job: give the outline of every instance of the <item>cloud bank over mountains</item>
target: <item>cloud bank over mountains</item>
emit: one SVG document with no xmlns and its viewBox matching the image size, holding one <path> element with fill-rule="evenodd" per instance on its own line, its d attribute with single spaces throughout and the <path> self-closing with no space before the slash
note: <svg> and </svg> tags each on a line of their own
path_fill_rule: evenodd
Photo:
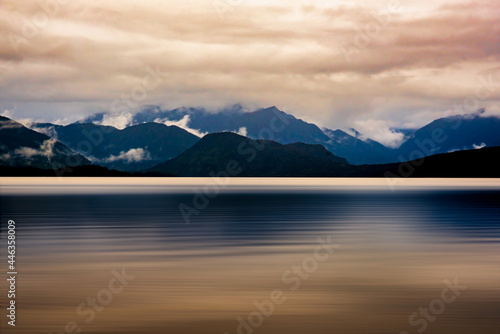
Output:
<svg viewBox="0 0 500 334">
<path fill-rule="evenodd" d="M 145 2 L 132 1 L 90 0 L 81 2 L 56 0 L 3 0 L 0 9 L 0 110 L 14 112 L 14 118 L 68 123 L 99 111 L 112 111 L 117 101 L 132 112 L 142 105 L 155 104 L 170 108 L 182 106 L 201 106 L 214 110 L 239 102 L 254 109 L 274 105 L 297 116 L 329 128 L 360 128 L 371 137 L 388 142 L 400 140 L 400 135 L 389 131 L 390 127 L 421 126 L 447 112 L 464 113 L 484 107 L 492 114 L 500 114 L 500 3 L 495 0 L 425 0 L 414 2 L 399 0 L 348 1 L 344 0 L 320 1 L 235 1 L 219 9 L 214 1 L 194 0 L 185 2 L 156 0 Z M 127 122 L 125 111 L 119 117 L 103 121 L 119 127 Z"/>
</svg>

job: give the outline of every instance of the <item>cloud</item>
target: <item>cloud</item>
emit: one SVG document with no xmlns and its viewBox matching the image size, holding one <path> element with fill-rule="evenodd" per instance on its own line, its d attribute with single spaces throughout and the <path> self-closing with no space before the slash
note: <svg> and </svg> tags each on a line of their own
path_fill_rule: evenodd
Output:
<svg viewBox="0 0 500 334">
<path fill-rule="evenodd" d="M 245 127 L 241 127 L 241 129 L 240 127 L 236 133 L 242 136 L 245 136 L 246 138 L 247 134 L 247 128 Z"/>
<path fill-rule="evenodd" d="M 5 109 L 0 115 L 8 118 L 12 118 L 13 114 L 13 111 Z"/>
<path fill-rule="evenodd" d="M 430 119 L 473 94 L 477 87 L 479 73 L 500 69 L 500 4 L 497 0 L 467 1 L 443 0 L 401 1 L 400 10 L 395 11 L 389 22 L 362 47 L 356 47 L 360 32 L 377 21 L 373 18 L 387 10 L 390 0 L 377 0 L 352 3 L 344 0 L 311 0 L 306 7 L 300 0 L 277 0 L 245 2 L 235 6 L 221 18 L 215 10 L 212 1 L 193 0 L 185 3 L 171 0 L 132 1 L 90 0 L 61 5 L 44 26 L 14 48 L 11 36 L 23 37 L 26 22 L 32 22 L 47 0 L 3 0 L 0 9 L 0 107 L 16 105 L 21 118 L 65 118 L 69 114 L 83 116 L 102 110 L 112 110 L 113 100 L 122 99 L 137 104 L 161 104 L 168 108 L 186 106 L 214 108 L 240 102 L 246 105 L 288 105 L 290 113 L 317 120 L 319 125 L 331 128 L 349 128 L 359 119 L 383 119 L 385 115 L 399 124 Z M 158 86 L 148 91 L 145 100 L 129 99 L 143 84 L 149 68 L 158 68 L 162 75 Z M 500 102 L 500 87 L 481 103 L 487 108 Z M 121 116 L 106 120 L 106 124 L 122 128 L 129 118 Z M 349 62 L 341 51 L 342 44 L 354 52 Z M 384 104 L 375 103 L 383 98 Z"/>
<path fill-rule="evenodd" d="M 368 139 L 368 138 L 379 142 L 388 147 L 393 148 L 398 148 L 404 142 L 405 138 L 404 134 L 397 132 L 393 130 L 392 122 L 388 121 L 371 119 L 369 120 L 360 120 L 356 122 L 356 126 L 361 134 L 360 139 L 364 140 Z"/>
<path fill-rule="evenodd" d="M 91 160 L 98 162 L 113 163 L 111 162 L 123 161 L 129 164 L 132 163 L 137 163 L 143 161 L 147 161 L 152 159 L 149 151 L 142 148 L 134 148 L 136 149 L 131 149 L 127 152 L 123 151 L 118 155 L 111 155 L 107 158 L 103 159 L 97 159 L 92 157 Z"/>
<path fill-rule="evenodd" d="M 202 137 L 208 133 L 205 133 L 198 131 L 200 130 L 190 128 L 188 125 L 190 121 L 190 115 L 185 115 L 183 118 L 177 121 L 173 121 L 166 119 L 161 119 L 159 118 L 154 120 L 154 122 L 164 124 L 168 126 L 172 126 L 173 125 L 181 128 L 195 135 L 195 136 Z"/>
<path fill-rule="evenodd" d="M 28 124 L 27 127 L 34 131 L 44 134 L 52 138 L 57 140 L 58 137 L 57 132 L 55 128 L 55 126 L 41 127 L 37 127 L 35 122 L 30 124 Z"/>
<path fill-rule="evenodd" d="M 485 143 L 481 143 L 480 145 L 473 144 L 473 148 L 476 149 L 481 149 L 487 146 L 486 145 Z"/>
<path fill-rule="evenodd" d="M 124 113 L 109 113 L 111 114 L 106 113 L 103 117 L 102 121 L 100 122 L 96 122 L 97 124 L 114 127 L 118 129 L 123 129 L 131 125 L 133 116 L 131 112 L 126 112 Z"/>
<path fill-rule="evenodd" d="M 23 125 L 17 122 L 15 122 L 8 120 L 6 121 L 0 120 L 0 129 L 7 129 L 22 128 L 23 126 Z"/>
<path fill-rule="evenodd" d="M 55 155 L 54 146 L 57 141 L 56 139 L 48 139 L 41 144 L 39 149 L 35 149 L 30 147 L 22 147 L 13 151 L 14 155 L 20 156 L 25 159 L 31 160 L 34 156 L 43 156 L 49 159 L 49 162 Z"/>
</svg>

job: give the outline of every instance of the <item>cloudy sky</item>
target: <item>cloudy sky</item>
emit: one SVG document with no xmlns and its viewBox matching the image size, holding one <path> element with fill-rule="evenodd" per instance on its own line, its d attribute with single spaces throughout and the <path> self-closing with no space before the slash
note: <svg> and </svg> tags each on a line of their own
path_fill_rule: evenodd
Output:
<svg viewBox="0 0 500 334">
<path fill-rule="evenodd" d="M 11 118 L 68 122 L 96 112 L 117 109 L 116 99 L 129 102 L 129 106 L 155 104 L 170 108 L 185 106 L 202 106 L 213 109 L 237 103 L 253 108 L 275 105 L 298 117 L 332 128 L 353 127 L 383 141 L 393 140 L 387 130 L 391 126 L 418 126 L 440 116 L 486 107 L 488 114 L 500 114 L 500 0 L 355 0 L 305 1 L 291 0 L 187 0 L 182 1 L 96 0 L 1 0 L 0 5 L 0 111 Z"/>
</svg>

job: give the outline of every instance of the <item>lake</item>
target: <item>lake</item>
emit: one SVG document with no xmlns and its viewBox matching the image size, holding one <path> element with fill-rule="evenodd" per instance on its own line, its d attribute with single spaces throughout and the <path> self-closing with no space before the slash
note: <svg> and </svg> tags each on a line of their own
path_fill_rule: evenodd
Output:
<svg viewBox="0 0 500 334">
<path fill-rule="evenodd" d="M 384 179 L 296 179 L 234 178 L 230 180 L 205 178 L 1 178 L 0 204 L 2 229 L 5 233 L 8 219 L 16 222 L 17 309 L 15 330 L 8 328 L 3 307 L 1 329 L 9 333 L 230 333 L 308 333 L 392 333 L 487 334 L 500 332 L 500 179 L 412 179 L 395 183 Z M 2 234 L 2 258 L 5 262 L 6 233 Z M 7 294 L 1 291 L 3 305 Z"/>
</svg>

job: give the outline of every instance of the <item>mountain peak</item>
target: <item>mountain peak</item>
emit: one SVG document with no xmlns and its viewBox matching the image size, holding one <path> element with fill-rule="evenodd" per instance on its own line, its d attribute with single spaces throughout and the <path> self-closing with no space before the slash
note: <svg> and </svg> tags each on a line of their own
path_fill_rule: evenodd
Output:
<svg viewBox="0 0 500 334">
<path fill-rule="evenodd" d="M 261 109 L 262 111 L 275 113 L 280 112 L 282 113 L 281 109 L 280 111 L 276 106 L 273 106 L 269 107 Z"/>
<path fill-rule="evenodd" d="M 361 133 L 357 131 L 357 130 L 353 128 L 349 128 L 347 131 L 356 138 L 361 136 Z"/>
<path fill-rule="evenodd" d="M 261 115 L 265 115 L 268 117 L 272 116 L 281 115 L 289 119 L 296 119 L 294 116 L 282 111 L 275 106 L 270 106 L 272 107 L 263 108 L 249 113 L 247 114 Z"/>
<path fill-rule="evenodd" d="M 207 135 L 189 149 L 177 157 L 151 168 L 150 170 L 182 176 L 206 176 L 213 172 L 227 170 L 230 162 L 231 170 L 238 176 L 264 176 L 268 177 L 279 176 L 325 176 L 334 174 L 340 169 L 345 168 L 349 165 L 345 159 L 335 156 L 320 145 L 313 145 L 302 143 L 296 143 L 284 145 L 274 141 L 258 141 L 230 132 L 221 132 Z"/>
</svg>

